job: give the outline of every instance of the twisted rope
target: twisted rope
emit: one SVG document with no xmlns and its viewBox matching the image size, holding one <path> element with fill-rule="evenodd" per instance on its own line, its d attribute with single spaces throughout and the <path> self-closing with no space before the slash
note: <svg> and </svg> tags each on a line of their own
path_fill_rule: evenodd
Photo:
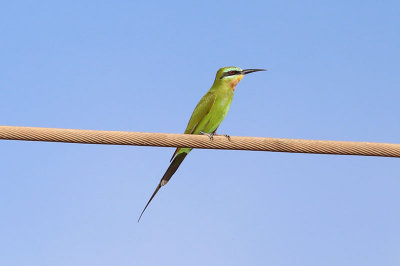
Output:
<svg viewBox="0 0 400 266">
<path fill-rule="evenodd" d="M 113 131 L 45 128 L 29 127 L 0 126 L 0 139 L 13 140 L 39 141 L 96 144 L 125 145 L 147 146 L 170 147 L 183 147 L 207 149 L 218 149 L 264 151 L 300 153 L 329 154 L 395 157 L 400 157 L 400 144 L 339 141 L 312 140 L 272 138 L 252 137 L 242 137 L 232 136 L 229 141 L 225 136 L 215 136 L 212 142 L 208 136 L 181 134 L 153 133 Z"/>
</svg>

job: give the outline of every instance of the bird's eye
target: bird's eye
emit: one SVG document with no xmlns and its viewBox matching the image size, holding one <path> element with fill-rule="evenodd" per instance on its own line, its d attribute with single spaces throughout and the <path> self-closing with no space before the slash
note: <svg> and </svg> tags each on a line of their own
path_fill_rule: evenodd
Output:
<svg viewBox="0 0 400 266">
<path fill-rule="evenodd" d="M 224 72 L 222 76 L 221 75 L 221 79 L 225 77 L 236 75 L 240 73 L 240 71 L 233 70 L 229 70 L 231 71 Z"/>
</svg>

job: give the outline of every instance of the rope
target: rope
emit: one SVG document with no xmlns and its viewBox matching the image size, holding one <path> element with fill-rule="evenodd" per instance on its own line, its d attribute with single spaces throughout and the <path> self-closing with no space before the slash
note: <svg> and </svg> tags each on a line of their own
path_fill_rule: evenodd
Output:
<svg viewBox="0 0 400 266">
<path fill-rule="evenodd" d="M 253 137 L 241 137 L 233 136 L 229 139 L 223 136 L 217 136 L 211 141 L 208 136 L 183 134 L 151 133 L 136 132 L 114 131 L 84 130 L 29 127 L 0 126 L 0 139 L 13 140 L 39 141 L 96 144 L 127 145 L 169 147 L 183 147 L 207 149 L 218 149 L 241 150 L 283 152 L 300 153 L 329 154 L 350 155 L 376 156 L 393 157 L 400 157 L 400 144 L 375 143 L 365 142 L 334 141 L 316 140 L 290 139 Z"/>
</svg>

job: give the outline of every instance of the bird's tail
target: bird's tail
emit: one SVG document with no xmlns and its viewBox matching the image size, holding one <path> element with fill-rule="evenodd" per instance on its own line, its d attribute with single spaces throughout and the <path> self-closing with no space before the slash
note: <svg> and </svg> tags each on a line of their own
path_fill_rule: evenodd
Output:
<svg viewBox="0 0 400 266">
<path fill-rule="evenodd" d="M 174 157 L 170 165 L 166 171 L 157 187 L 150 198 L 142 212 L 138 220 L 138 222 L 139 222 L 143 214 L 150 203 L 159 190 L 162 186 L 166 185 L 178 168 L 191 149 L 186 152 L 181 152 Z"/>
<path fill-rule="evenodd" d="M 161 187 L 162 186 L 166 185 L 178 168 L 185 158 L 187 156 L 188 152 L 183 152 L 176 155 L 176 156 L 172 161 L 170 165 L 163 176 L 160 182 Z"/>
</svg>

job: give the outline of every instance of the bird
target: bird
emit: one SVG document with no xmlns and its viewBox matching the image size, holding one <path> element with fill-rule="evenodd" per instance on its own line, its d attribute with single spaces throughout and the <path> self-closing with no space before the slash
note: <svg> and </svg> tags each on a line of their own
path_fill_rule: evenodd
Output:
<svg viewBox="0 0 400 266">
<path fill-rule="evenodd" d="M 266 69 L 242 69 L 239 67 L 230 66 L 232 67 L 223 67 L 218 70 L 213 84 L 209 90 L 200 100 L 194 110 L 189 121 L 184 134 L 198 134 L 207 135 L 212 140 L 217 130 L 230 108 L 236 86 L 244 76 L 250 73 L 261 71 L 266 71 Z M 145 206 L 138 219 L 139 222 L 143 214 L 161 187 L 167 184 L 181 164 L 192 148 L 177 148 L 173 154 L 170 161 L 170 165 L 161 179 L 155 190 Z M 229 135 L 225 135 L 230 140 Z"/>
</svg>

